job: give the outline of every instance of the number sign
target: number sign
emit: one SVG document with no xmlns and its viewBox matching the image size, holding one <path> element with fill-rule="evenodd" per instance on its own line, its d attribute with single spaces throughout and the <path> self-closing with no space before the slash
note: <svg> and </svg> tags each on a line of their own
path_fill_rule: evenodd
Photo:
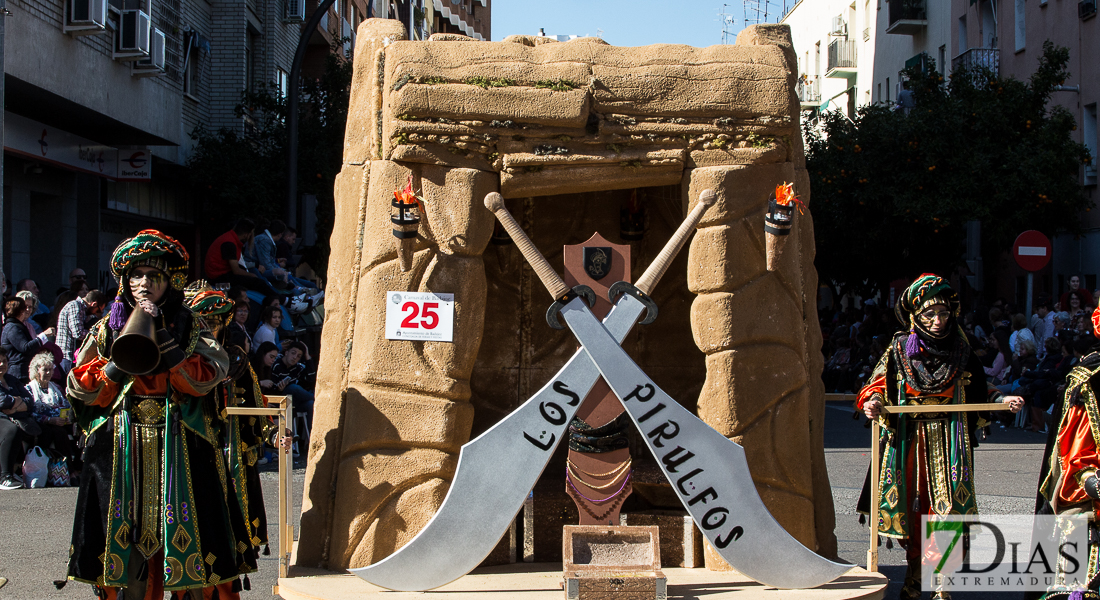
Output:
<svg viewBox="0 0 1100 600">
<path fill-rule="evenodd" d="M 387 291 L 385 335 L 388 340 L 432 341 L 453 342 L 454 304 L 454 294 L 422 292 L 401 292 Z"/>
</svg>

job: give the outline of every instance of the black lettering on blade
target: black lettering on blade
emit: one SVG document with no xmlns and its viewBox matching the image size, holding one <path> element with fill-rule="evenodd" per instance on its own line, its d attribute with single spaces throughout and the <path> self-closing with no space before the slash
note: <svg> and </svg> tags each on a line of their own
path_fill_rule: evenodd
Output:
<svg viewBox="0 0 1100 600">
<path fill-rule="evenodd" d="M 676 437 L 680 431 L 679 425 L 674 421 L 668 420 L 648 433 L 648 437 L 652 438 L 653 447 L 660 448 L 664 447 L 662 440 L 670 440 Z M 668 430 L 671 426 L 671 431 Z"/>
<path fill-rule="evenodd" d="M 655 393 L 655 387 L 651 384 L 647 383 L 643 385 L 637 385 L 635 389 L 622 400 L 627 401 L 632 399 L 636 399 L 643 403 L 649 401 Z"/>
<path fill-rule="evenodd" d="M 556 434 L 551 433 L 548 441 L 544 444 L 527 433 L 525 431 L 524 438 L 526 439 L 533 445 L 541 450 L 546 451 L 552 448 L 555 444 Z"/>
<path fill-rule="evenodd" d="M 564 424 L 566 420 L 566 416 L 562 408 L 555 403 L 551 402 L 540 403 L 540 412 L 544 419 L 551 424 L 557 426 Z M 552 409 L 553 413 L 548 412 Z"/>
<path fill-rule="evenodd" d="M 714 543 L 717 548 L 722 549 L 726 548 L 732 541 L 735 541 L 743 535 L 744 531 L 741 526 L 737 526 L 730 531 L 724 539 L 720 536 L 716 537 Z"/>
<path fill-rule="evenodd" d="M 551 389 L 571 399 L 566 403 L 570 406 L 575 406 L 580 402 L 580 397 L 575 392 L 571 391 L 565 383 L 560 381 L 555 381 Z"/>
</svg>

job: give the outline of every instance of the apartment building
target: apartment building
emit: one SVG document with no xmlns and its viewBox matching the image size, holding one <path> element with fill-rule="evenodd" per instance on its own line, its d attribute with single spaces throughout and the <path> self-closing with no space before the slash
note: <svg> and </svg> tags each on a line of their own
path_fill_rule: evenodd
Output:
<svg viewBox="0 0 1100 600">
<path fill-rule="evenodd" d="M 109 256 L 119 241 L 143 227 L 157 227 L 183 241 L 197 259 L 202 251 L 194 199 L 186 196 L 187 160 L 195 146 L 190 134 L 196 129 L 248 131 L 250 117 L 234 114 L 243 91 L 273 84 L 287 94 L 292 61 L 304 26 L 318 6 L 319 0 L 7 0 L 4 48 L 5 87 L 2 268 L 10 281 L 34 277 L 48 303 L 73 267 L 84 268 L 101 287 L 109 287 Z M 335 0 L 309 35 L 302 77 L 318 73 L 332 47 L 351 55 L 356 29 L 361 21 L 369 17 L 402 18 L 414 39 L 423 39 L 438 30 L 489 39 L 489 0 Z"/>
<path fill-rule="evenodd" d="M 873 103 L 895 103 L 904 83 L 902 73 L 914 65 L 926 70 L 933 68 L 946 79 L 951 71 L 953 54 L 951 50 L 951 0 L 869 0 L 876 5 L 876 35 L 873 89 L 869 90 Z"/>
<path fill-rule="evenodd" d="M 854 115 L 857 107 L 872 101 L 870 94 L 875 53 L 876 34 L 875 19 L 875 0 L 801 0 L 779 21 L 790 26 L 795 51 L 798 58 L 799 93 L 802 109 L 816 113 L 825 110 L 839 110 L 850 117 Z"/>
<path fill-rule="evenodd" d="M 1099 143 L 1097 129 L 1097 108 L 1100 98 L 1100 29 L 1096 0 L 952 0 L 950 29 L 953 63 L 985 66 L 1004 76 L 1026 81 L 1035 72 L 1046 40 L 1069 49 L 1070 76 L 1052 96 L 1052 104 L 1065 108 L 1076 120 L 1074 139 L 1088 147 L 1093 157 L 1092 164 L 1082 166 L 1079 176 L 1085 194 L 1095 202 L 1100 200 L 1097 194 L 1097 163 Z M 1067 222 L 1079 218 L 1086 229 L 1082 237 L 1063 235 L 1054 237 L 1052 265 L 1038 274 L 1035 282 L 1036 290 L 1060 293 L 1066 289 L 1065 283 L 1072 274 L 1082 275 L 1088 290 L 1095 291 L 1100 283 L 1100 211 L 1094 210 L 1077 215 L 1065 215 Z M 1009 283 L 998 292 L 1006 297 L 1019 296 L 1020 289 L 1025 285 L 1026 274 L 1011 264 Z"/>
</svg>

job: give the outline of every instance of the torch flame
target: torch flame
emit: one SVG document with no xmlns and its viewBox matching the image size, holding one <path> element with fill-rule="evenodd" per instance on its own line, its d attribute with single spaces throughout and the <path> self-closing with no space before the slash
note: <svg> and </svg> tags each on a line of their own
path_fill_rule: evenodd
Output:
<svg viewBox="0 0 1100 600">
<path fill-rule="evenodd" d="M 775 195 L 777 204 L 787 206 L 794 204 L 798 206 L 800 214 L 804 214 L 803 210 L 805 206 L 804 202 L 794 193 L 793 187 L 793 183 L 785 183 L 777 186 L 775 191 Z"/>
<path fill-rule="evenodd" d="M 394 194 L 396 199 L 400 202 L 407 205 L 415 203 L 419 211 L 423 212 L 423 207 L 420 199 L 413 190 L 412 185 L 412 177 L 410 174 L 407 184 L 404 189 L 395 190 Z"/>
</svg>

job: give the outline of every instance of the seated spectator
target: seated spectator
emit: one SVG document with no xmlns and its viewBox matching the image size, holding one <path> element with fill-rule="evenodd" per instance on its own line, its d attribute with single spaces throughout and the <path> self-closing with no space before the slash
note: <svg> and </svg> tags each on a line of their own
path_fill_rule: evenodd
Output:
<svg viewBox="0 0 1100 600">
<path fill-rule="evenodd" d="M 40 351 L 54 333 L 54 329 L 50 328 L 37 336 L 32 336 L 29 327 L 25 322 L 32 316 L 32 311 L 21 297 L 16 296 L 4 302 L 4 323 L 0 338 L 0 348 L 6 351 L 9 365 L 8 370 L 19 382 L 22 387 L 29 382 L 28 365 L 31 357 Z"/>
<path fill-rule="evenodd" d="M 29 291 L 24 291 L 18 292 L 17 296 L 23 298 L 28 308 L 31 312 L 31 317 L 24 321 L 27 327 L 29 335 L 36 338 L 41 332 L 40 325 L 36 320 L 42 320 L 43 317 L 50 319 L 55 317 L 54 313 L 40 314 L 36 314 L 35 310 L 40 300 Z M 49 352 L 54 355 L 55 362 L 59 364 L 63 357 L 63 353 L 52 339 L 48 339 L 43 345 L 42 349 Z M 59 383 L 63 384 L 64 379 L 62 374 L 58 372 L 54 374 L 53 379 Z M 50 329 L 56 331 L 56 327 L 51 325 Z"/>
<path fill-rule="evenodd" d="M 850 385 L 849 371 L 852 365 L 851 344 L 850 338 L 842 337 L 836 340 L 837 348 L 824 367 L 823 379 L 825 384 L 826 391 L 837 392 L 847 391 Z"/>
<path fill-rule="evenodd" d="M 1016 313 L 1011 319 L 1012 332 L 1010 336 L 1010 347 L 1013 353 L 1017 351 L 1017 345 L 1019 340 L 1030 340 L 1034 348 L 1037 344 L 1035 337 L 1031 331 L 1027 327 L 1027 318 L 1021 313 Z"/>
<path fill-rule="evenodd" d="M 238 220 L 232 229 L 215 239 L 207 251 L 205 263 L 205 271 L 210 283 L 226 283 L 267 294 L 276 294 L 276 290 L 263 278 L 249 271 L 242 262 L 245 248 L 249 245 L 254 236 L 255 223 L 250 219 L 243 218 Z"/>
<path fill-rule="evenodd" d="M 0 412 L 4 416 L 0 416 L 0 490 L 9 490 L 23 487 L 23 481 L 14 472 L 14 467 L 22 462 L 23 454 L 23 443 L 33 443 L 34 437 L 25 431 L 19 422 L 33 421 L 33 399 L 24 386 L 13 376 L 7 373 L 8 365 L 7 352 L 0 348 Z"/>
<path fill-rule="evenodd" d="M 279 220 L 273 220 L 262 233 L 258 233 L 254 238 L 255 253 L 258 271 L 277 287 L 285 287 L 292 286 L 303 290 L 312 288 L 311 282 L 296 278 L 280 265 L 277 256 L 277 246 L 283 239 L 287 230 L 285 224 Z"/>
<path fill-rule="evenodd" d="M 269 342 L 276 346 L 276 348 L 282 349 L 283 345 L 279 336 L 278 329 L 282 321 L 282 313 L 279 307 L 270 305 L 265 307 L 261 312 L 261 322 L 252 337 L 253 344 L 257 346 L 262 346 L 265 342 Z"/>
<path fill-rule="evenodd" d="M 43 432 L 38 436 L 37 445 L 46 448 L 51 447 L 67 459 L 71 474 L 79 474 L 81 469 L 80 454 L 74 435 L 73 425 L 75 421 L 71 405 L 60 388 L 51 381 L 55 368 L 53 356 L 46 351 L 32 357 L 30 364 L 31 380 L 25 387 L 34 399 L 33 413 Z"/>
<path fill-rule="evenodd" d="M 1004 314 L 1000 308 L 995 307 L 990 309 L 989 314 L 989 320 L 994 330 L 1001 328 L 1010 328 L 1010 323 L 1004 316 Z"/>
<path fill-rule="evenodd" d="M 251 336 L 248 333 L 246 326 L 250 310 L 248 303 L 237 303 L 234 307 L 234 312 L 233 317 L 228 325 L 229 333 L 227 333 L 227 339 L 238 339 L 238 345 L 244 349 L 247 354 L 250 354 L 253 345 Z M 236 336 L 244 336 L 242 339 Z"/>
<path fill-rule="evenodd" d="M 294 248 L 297 237 L 297 231 L 292 227 L 286 227 L 283 237 L 276 244 L 276 259 L 281 267 L 292 273 L 295 272 L 298 261 L 294 254 Z"/>
<path fill-rule="evenodd" d="M 39 288 L 34 280 L 28 278 L 19 280 L 16 284 L 16 293 L 24 291 L 30 292 L 36 299 L 41 296 Z M 48 316 L 50 312 L 49 308 L 42 304 L 36 303 L 31 318 L 41 316 Z"/>
<path fill-rule="evenodd" d="M 290 382 L 274 381 L 272 374 L 272 367 L 275 363 L 279 355 L 279 349 L 274 343 L 266 342 L 258 345 L 252 360 L 252 365 L 263 394 L 268 395 L 279 395 Z"/>
<path fill-rule="evenodd" d="M 271 377 L 273 381 L 283 385 L 283 392 L 292 397 L 292 402 L 295 412 L 301 412 L 306 414 L 307 426 L 311 428 L 314 402 L 314 393 L 307 388 L 312 388 L 314 375 L 301 360 L 306 355 L 306 348 L 304 344 L 298 341 L 293 341 L 281 356 L 280 355 L 271 368 Z"/>
<path fill-rule="evenodd" d="M 61 372 L 67 375 L 71 369 L 76 353 L 81 346 L 88 331 L 89 316 L 97 318 L 101 316 L 107 304 L 107 296 L 98 290 L 94 290 L 82 297 L 76 297 L 58 311 L 58 325 L 56 342 L 61 351 L 62 359 L 59 365 Z"/>
<path fill-rule="evenodd" d="M 985 371 L 991 382 L 995 385 L 1001 385 L 1005 383 L 1011 372 L 1012 360 L 1012 354 L 1010 350 L 1008 333 L 1001 329 L 997 329 L 990 337 L 988 341 L 991 350 L 996 353 L 992 365 L 988 367 L 984 367 Z"/>
</svg>

